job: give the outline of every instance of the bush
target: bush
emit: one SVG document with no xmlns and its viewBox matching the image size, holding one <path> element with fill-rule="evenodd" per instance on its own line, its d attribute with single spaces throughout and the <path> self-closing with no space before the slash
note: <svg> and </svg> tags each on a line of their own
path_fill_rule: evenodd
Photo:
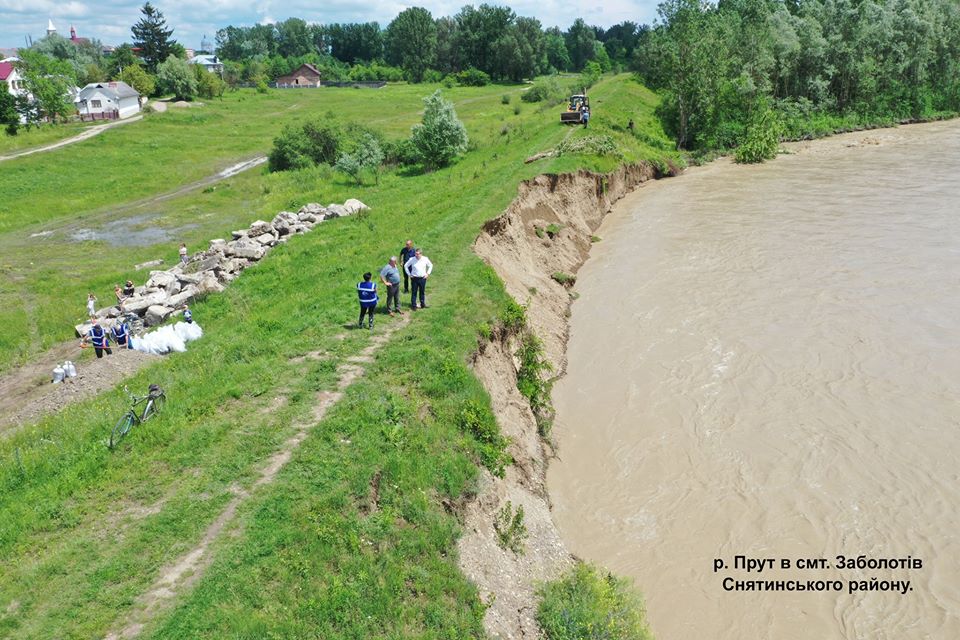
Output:
<svg viewBox="0 0 960 640">
<path fill-rule="evenodd" d="M 187 62 L 171 55 L 157 67 L 157 84 L 159 92 L 173 94 L 177 100 L 190 100 L 197 95 L 198 88 L 194 73 Z"/>
<path fill-rule="evenodd" d="M 226 83 L 216 74 L 209 72 L 200 65 L 193 65 L 197 82 L 198 94 L 199 96 L 210 99 L 222 96 L 227 87 Z"/>
<path fill-rule="evenodd" d="M 645 621 L 645 614 L 642 601 L 629 582 L 581 562 L 576 565 L 567 575 L 558 580 L 547 583 L 540 590 L 541 601 L 538 609 L 537 620 L 547 640 L 579 640 L 586 639 L 623 640 L 648 640 L 652 638 Z"/>
<path fill-rule="evenodd" d="M 494 528 L 497 534 L 497 544 L 503 549 L 512 551 L 521 556 L 524 552 L 524 545 L 529 533 L 524 523 L 524 512 L 522 504 L 514 511 L 511 501 L 507 501 L 503 508 L 498 511 L 494 520 Z"/>
<path fill-rule="evenodd" d="M 534 82 L 533 86 L 521 95 L 521 100 L 532 103 L 544 101 L 549 103 L 561 101 L 564 97 L 563 91 L 557 79 L 553 77 L 542 78 Z"/>
<path fill-rule="evenodd" d="M 511 96 L 508 94 L 503 94 L 501 97 L 501 104 L 508 105 L 510 104 L 511 100 Z"/>
<path fill-rule="evenodd" d="M 457 82 L 462 86 L 485 86 L 491 83 L 491 78 L 487 73 L 472 67 L 468 69 L 460 72 L 456 76 Z"/>
<path fill-rule="evenodd" d="M 554 272 L 551 277 L 554 280 L 563 286 L 568 288 L 574 285 L 576 281 L 576 276 L 562 272 Z"/>
<path fill-rule="evenodd" d="M 260 78 L 255 85 L 257 93 L 262 94 L 266 94 L 269 88 L 267 83 L 264 78 Z"/>
<path fill-rule="evenodd" d="M 506 451 L 509 441 L 501 433 L 491 410 L 482 404 L 474 400 L 468 400 L 461 408 L 457 416 L 457 421 L 461 430 L 472 435 L 478 443 L 481 461 L 496 477 L 503 477 L 505 466 L 512 460 Z"/>
<path fill-rule="evenodd" d="M 591 88 L 602 76 L 602 67 L 595 61 L 590 61 L 585 66 L 580 77 L 580 86 L 577 90 L 578 92 L 580 88 Z"/>
<path fill-rule="evenodd" d="M 269 156 L 269 170 L 274 171 L 300 169 L 320 164 L 333 164 L 339 156 L 343 132 L 333 125 L 312 121 L 286 125 L 279 136 L 274 139 L 274 145 Z"/>
<path fill-rule="evenodd" d="M 381 144 L 384 154 L 384 163 L 390 165 L 408 166 L 418 163 L 418 152 L 411 139 L 403 139 L 396 141 L 388 141 Z"/>
<path fill-rule="evenodd" d="M 776 157 L 779 147 L 780 137 L 783 131 L 783 127 L 780 117 L 771 109 L 765 106 L 757 110 L 759 112 L 752 119 L 747 128 L 745 139 L 735 151 L 735 161 L 739 163 L 758 163 Z"/>
<path fill-rule="evenodd" d="M 444 78 L 444 74 L 438 70 L 432 69 L 427 69 L 424 74 L 423 81 L 427 83 L 438 83 L 442 82 Z"/>
<path fill-rule="evenodd" d="M 444 77 L 442 81 L 443 86 L 448 89 L 452 89 L 456 84 L 456 78 L 451 74 Z"/>
<path fill-rule="evenodd" d="M 526 333 L 524 334 L 518 354 L 520 361 L 520 368 L 517 375 L 517 386 L 519 391 L 528 401 L 537 421 L 539 433 L 543 436 L 548 435 L 552 421 L 552 409 L 550 401 L 550 394 L 552 382 L 545 376 L 552 368 L 545 358 L 542 343 L 534 334 Z"/>
<path fill-rule="evenodd" d="M 343 153 L 338 157 L 335 165 L 336 169 L 353 177 L 357 184 L 362 184 L 362 175 L 364 171 L 373 170 L 378 184 L 379 180 L 379 168 L 384 159 L 384 154 L 378 141 L 372 134 L 364 133 L 351 152 Z"/>
<path fill-rule="evenodd" d="M 426 168 L 436 168 L 446 166 L 467 149 L 468 137 L 464 125 L 457 117 L 453 104 L 443 98 L 439 90 L 424 99 L 425 109 L 422 124 L 414 126 L 411 140 L 418 153 L 419 158 Z"/>
</svg>

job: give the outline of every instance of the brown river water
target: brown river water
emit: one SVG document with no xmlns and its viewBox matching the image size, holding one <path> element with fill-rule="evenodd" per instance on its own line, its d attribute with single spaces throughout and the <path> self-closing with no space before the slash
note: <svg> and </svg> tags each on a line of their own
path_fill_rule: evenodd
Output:
<svg viewBox="0 0 960 640">
<path fill-rule="evenodd" d="M 651 627 L 657 640 L 960 640 L 960 122 L 954 121 L 855 134 L 792 146 L 792 153 L 760 166 L 737 166 L 724 160 L 642 188 L 621 201 L 597 233 L 603 238 L 579 273 L 572 310 L 567 373 L 554 387 L 559 458 L 550 464 L 549 485 L 558 527 L 573 553 L 632 578 L 645 597 Z M 753 580 L 821 583 L 811 591 L 725 590 Z M 736 565 L 737 555 L 764 561 L 762 573 Z M 796 559 L 814 559 L 813 568 L 796 568 Z M 854 568 L 842 568 L 837 556 L 850 557 Z M 869 589 L 849 593 L 851 580 Z"/>
</svg>

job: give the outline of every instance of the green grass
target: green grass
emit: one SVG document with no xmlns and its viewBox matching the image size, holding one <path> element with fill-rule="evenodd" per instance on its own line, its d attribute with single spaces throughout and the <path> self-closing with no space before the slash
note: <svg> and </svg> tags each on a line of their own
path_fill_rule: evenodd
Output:
<svg viewBox="0 0 960 640">
<path fill-rule="evenodd" d="M 194 546 L 238 487 L 250 488 L 263 461 L 291 435 L 296 420 L 307 420 L 316 391 L 332 388 L 336 366 L 368 345 L 369 333 L 344 328 L 356 321 L 355 283 L 362 272 L 378 267 L 411 236 L 437 266 L 428 289 L 432 309 L 417 313 L 303 443 L 273 484 L 256 490 L 239 512 L 235 534 L 222 536 L 212 548 L 213 562 L 195 587 L 146 627 L 143 638 L 377 637 L 465 638 L 482 636 L 483 604 L 456 564 L 457 519 L 442 507 L 475 491 L 478 465 L 499 466 L 497 434 L 490 431 L 489 398 L 466 364 L 478 338 L 473 328 L 522 317 L 495 275 L 469 249 L 483 221 L 499 214 L 515 195 L 517 182 L 538 173 L 576 168 L 613 168 L 608 158 L 564 156 L 524 165 L 523 158 L 556 145 L 569 131 L 531 109 L 517 118 L 501 100 L 504 87 L 452 91 L 472 140 L 472 150 L 455 166 L 422 176 L 387 172 L 378 185 L 358 185 L 322 169 L 272 175 L 250 172 L 209 193 L 197 192 L 157 205 L 163 225 L 199 224 L 181 235 L 193 249 L 241 224 L 311 201 L 332 202 L 356 196 L 373 207 L 371 216 L 330 221 L 278 248 L 221 293 L 191 307 L 206 336 L 184 352 L 164 359 L 127 382 L 134 391 L 157 381 L 170 397 L 165 415 L 133 430 L 113 454 L 104 446 L 110 428 L 126 403 L 117 389 L 69 407 L 0 441 L 0 598 L 0 636 L 16 638 L 103 637 L 156 578 L 160 568 Z M 5 235 L 3 249 L 4 283 L 36 309 L 51 313 L 75 299 L 79 312 L 87 282 L 109 284 L 128 274 L 134 250 L 105 250 L 102 245 L 25 244 Z M 653 110 L 652 94 L 621 76 L 597 85 L 594 130 L 615 136 L 628 159 L 661 158 L 656 150 L 604 120 L 604 102 L 618 123 L 629 110 L 638 123 Z M 384 89 L 382 104 L 407 104 L 408 114 L 374 125 L 399 136 L 416 118 L 417 100 L 433 87 L 400 87 Z M 203 137 L 201 123 L 179 122 L 160 143 L 175 150 Z M 355 118 L 374 94 L 347 89 L 329 96 L 344 101 L 338 113 Z M 272 92 L 263 98 L 264 109 L 304 100 L 305 92 Z M 176 243 L 136 250 L 144 260 L 162 252 L 174 257 Z M 36 331 L 40 341 L 64 336 L 53 322 Z M 124 170 L 125 155 L 111 154 L 102 171 Z M 292 357 L 317 349 L 326 354 L 318 361 L 291 362 Z M 379 477 L 378 508 L 369 510 L 372 478 Z M 36 194 L 43 199 L 59 188 L 50 181 Z M 153 149 L 139 159 L 157 172 Z M 161 178 L 144 173 L 143 180 L 159 191 Z M 5 311 L 4 326 L 23 326 Z M 379 315 L 377 330 L 396 320 Z M 94 198 L 92 183 L 77 198 Z M 21 215 L 14 223 L 30 228 Z"/>
<path fill-rule="evenodd" d="M 77 122 L 57 125 L 44 124 L 38 127 L 24 128 L 19 129 L 17 135 L 11 136 L 0 130 L 0 156 L 49 144 L 80 134 L 84 129 L 104 122 L 88 123 Z"/>
</svg>

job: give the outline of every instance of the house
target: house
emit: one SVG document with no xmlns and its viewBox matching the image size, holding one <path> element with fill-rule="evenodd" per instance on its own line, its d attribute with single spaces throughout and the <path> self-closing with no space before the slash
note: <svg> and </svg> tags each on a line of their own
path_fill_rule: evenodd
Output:
<svg viewBox="0 0 960 640">
<path fill-rule="evenodd" d="M 27 95 L 27 92 L 23 85 L 23 80 L 15 64 L 19 60 L 16 58 L 7 58 L 0 61 L 0 81 L 5 81 L 7 84 L 8 92 L 13 96 Z"/>
<path fill-rule="evenodd" d="M 317 87 L 321 86 L 321 74 L 319 70 L 311 64 L 305 63 L 292 73 L 281 76 L 276 79 L 276 86 L 279 88 L 304 87 Z"/>
<path fill-rule="evenodd" d="M 204 67 L 207 71 L 221 75 L 223 71 L 224 66 L 221 60 L 215 55 L 198 55 L 188 60 L 188 63 L 200 65 Z"/>
<path fill-rule="evenodd" d="M 81 120 L 116 119 L 123 119 L 139 113 L 141 108 L 140 95 L 137 91 L 122 81 L 95 83 L 88 84 L 80 91 L 75 102 L 76 107 Z"/>
</svg>

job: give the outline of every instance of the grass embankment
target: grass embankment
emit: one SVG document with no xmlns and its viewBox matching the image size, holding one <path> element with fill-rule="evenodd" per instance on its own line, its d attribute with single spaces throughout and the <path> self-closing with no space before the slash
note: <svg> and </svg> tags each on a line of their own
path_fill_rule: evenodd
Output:
<svg viewBox="0 0 960 640">
<path fill-rule="evenodd" d="M 311 201 L 329 202 L 356 196 L 374 207 L 370 217 L 333 220 L 273 251 L 264 262 L 245 272 L 227 291 L 194 306 L 194 314 L 207 333 L 186 352 L 165 359 L 129 381 L 134 390 L 156 381 L 169 391 L 168 411 L 159 419 L 133 431 L 118 451 L 110 453 L 103 442 L 126 401 L 118 390 L 75 405 L 0 442 L 0 564 L 0 635 L 13 638 L 100 637 L 127 613 L 163 567 L 192 547 L 239 487 L 249 490 L 260 466 L 291 435 L 296 420 L 307 420 L 317 391 L 333 388 L 336 367 L 369 343 L 368 332 L 343 327 L 356 321 L 354 284 L 362 272 L 377 268 L 411 236 L 437 265 L 429 286 L 431 309 L 417 313 L 314 429 L 271 485 L 257 489 L 239 511 L 234 535 L 223 535 L 212 545 L 213 562 L 195 587 L 145 627 L 143 638 L 283 637 L 474 637 L 482 635 L 483 606 L 455 563 L 457 519 L 443 508 L 474 491 L 482 444 L 462 426 L 475 423 L 478 406 L 491 421 L 488 397 L 466 365 L 480 327 L 498 317 L 509 304 L 499 279 L 470 251 L 480 223 L 498 214 L 515 195 L 516 183 L 537 173 L 578 168 L 610 168 L 615 159 L 565 155 L 524 166 L 524 157 L 557 144 L 570 130 L 557 126 L 554 111 L 500 104 L 503 86 L 454 95 L 475 147 L 456 166 L 426 175 L 387 174 L 378 185 L 358 187 L 320 170 L 244 178 L 257 198 L 247 204 L 224 195 L 211 217 L 226 211 L 218 236 L 235 225 L 233 208 L 243 208 L 245 221 Z M 613 136 L 629 161 L 665 156 L 620 129 L 628 117 L 652 124 L 653 95 L 624 76 L 602 82 L 593 92 L 596 116 L 589 131 L 575 130 L 573 136 L 602 133 Z M 345 89 L 353 101 L 339 112 L 352 118 L 371 94 Z M 209 194 L 195 194 L 164 206 L 188 208 Z M 664 136 L 650 124 L 641 134 L 667 146 Z M 78 260 L 71 268 L 82 277 L 97 267 Z M 319 360 L 290 361 L 305 352 L 319 352 Z M 183 126 L 181 145 L 198 130 Z M 415 121 L 412 110 L 398 132 Z M 395 321 L 380 315 L 378 327 Z"/>
<path fill-rule="evenodd" d="M 86 123 L 72 122 L 55 125 L 45 124 L 38 127 L 19 129 L 17 135 L 11 137 L 0 130 L 0 157 L 13 153 L 57 142 L 74 136 L 82 132 L 89 127 L 105 123 L 101 122 Z"/>
<path fill-rule="evenodd" d="M 154 202 L 149 199 L 212 175 L 244 158 L 267 153 L 275 136 L 285 123 L 312 117 L 363 122 L 393 138 L 405 137 L 418 119 L 427 86 L 393 85 L 381 90 L 332 89 L 271 92 L 263 96 L 250 90 L 227 94 L 223 101 L 147 115 L 143 121 L 119 127 L 76 145 L 6 162 L 0 175 L 0 317 L 0 325 L 18 329 L 0 334 L 0 371 L 57 342 L 73 337 L 73 326 L 84 319 L 86 294 L 93 290 L 103 306 L 113 301 L 113 285 L 130 278 L 143 283 L 148 273 L 134 271 L 132 265 L 161 257 L 173 263 L 179 242 L 186 242 L 191 251 L 206 248 L 208 240 L 247 225 L 259 216 L 271 217 L 279 210 L 303 205 L 303 194 L 313 192 L 316 199 L 334 198 L 329 190 L 317 190 L 318 184 L 346 187 L 347 179 L 321 170 L 281 178 L 265 177 L 259 168 L 196 191 L 189 196 Z M 515 126 L 529 121 L 532 107 L 524 104 L 521 116 L 490 98 L 507 92 L 518 103 L 521 87 L 517 87 L 459 88 L 448 91 L 463 119 L 492 138 L 499 135 L 499 126 Z M 90 232 L 114 234 L 110 241 L 77 239 Z M 340 190 L 353 196 L 354 188 Z M 145 234 L 159 228 L 161 233 Z"/>
</svg>

